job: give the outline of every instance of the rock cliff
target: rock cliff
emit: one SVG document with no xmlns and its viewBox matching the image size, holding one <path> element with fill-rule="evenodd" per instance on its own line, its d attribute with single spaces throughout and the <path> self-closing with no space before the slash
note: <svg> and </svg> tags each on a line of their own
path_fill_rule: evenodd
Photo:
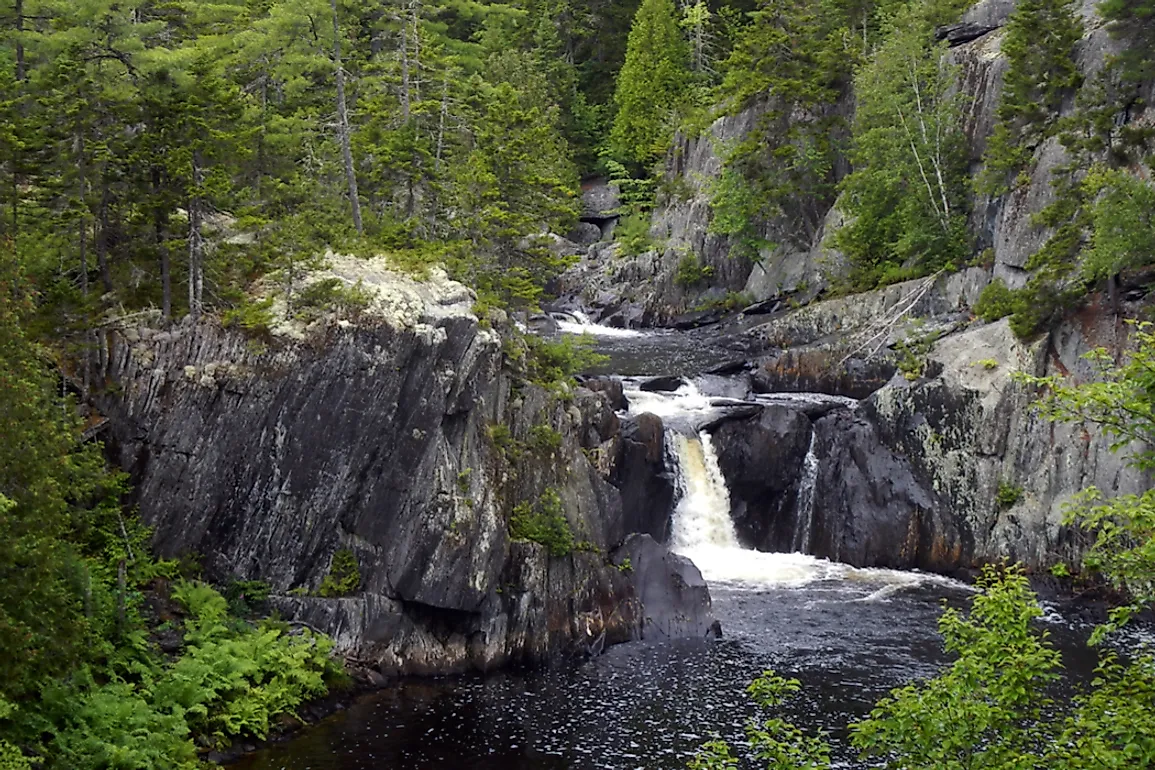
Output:
<svg viewBox="0 0 1155 770">
<path fill-rule="evenodd" d="M 326 315 L 306 326 L 296 321 L 275 325 L 267 337 L 249 336 L 210 318 L 164 330 L 128 328 L 108 334 L 100 405 L 111 421 L 111 446 L 122 465 L 131 472 L 142 517 L 155 531 L 155 546 L 161 556 L 194 555 L 212 580 L 257 579 L 268 582 L 281 615 L 333 634 L 341 651 L 384 673 L 436 673 L 543 661 L 642 636 L 656 624 L 665 633 L 703 634 L 711 624 L 708 594 L 692 566 L 662 562 L 663 547 L 634 543 L 629 548 L 646 562 L 645 580 L 613 563 L 612 552 L 628 538 L 618 485 L 631 484 L 619 468 L 624 444 L 617 417 L 604 395 L 583 389 L 554 392 L 526 382 L 510 369 L 500 333 L 472 314 L 473 295 L 438 271 L 420 283 L 393 272 L 381 261 L 331 257 L 333 265 L 323 276 L 369 292 L 368 307 L 348 318 Z M 528 513 L 562 516 L 577 546 L 552 552 L 543 544 L 512 540 L 508 520 L 518 504 Z M 352 552 L 360 570 L 359 588 L 349 596 L 326 598 L 315 595 L 340 550 Z"/>
</svg>

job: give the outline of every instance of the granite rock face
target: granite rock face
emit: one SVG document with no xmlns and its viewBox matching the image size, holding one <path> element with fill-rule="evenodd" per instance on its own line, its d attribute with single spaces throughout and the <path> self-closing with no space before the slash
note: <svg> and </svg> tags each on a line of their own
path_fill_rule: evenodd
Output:
<svg viewBox="0 0 1155 770">
<path fill-rule="evenodd" d="M 270 339 L 256 340 L 209 319 L 164 330 L 136 329 L 108 333 L 101 407 L 110 418 L 112 449 L 133 478 L 142 517 L 154 530 L 159 555 L 198 554 L 211 579 L 259 579 L 269 583 L 281 613 L 334 634 L 340 650 L 386 673 L 435 673 L 541 661 L 640 636 L 645 616 L 636 577 L 611 565 L 605 556 L 628 536 L 618 484 L 636 483 L 622 474 L 620 422 L 604 396 L 579 388 L 567 402 L 517 380 L 504 366 L 501 337 L 472 315 L 472 294 L 438 273 L 420 284 L 378 265 L 338 261 L 326 275 L 361 281 L 374 297 L 367 312 L 354 319 L 323 318 L 306 328 L 275 329 Z M 555 493 L 574 539 L 587 545 L 559 557 L 537 543 L 511 541 L 507 521 L 515 504 L 539 508 Z M 360 567 L 361 589 L 346 599 L 313 596 L 339 549 L 352 550 Z M 694 597 L 694 612 L 708 612 L 708 598 Z M 645 590 L 656 597 L 663 586 L 655 577 Z"/>
</svg>

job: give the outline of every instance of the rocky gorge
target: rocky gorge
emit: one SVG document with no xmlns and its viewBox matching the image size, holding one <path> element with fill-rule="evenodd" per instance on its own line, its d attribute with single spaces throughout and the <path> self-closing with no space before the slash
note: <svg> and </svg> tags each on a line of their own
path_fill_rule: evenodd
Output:
<svg viewBox="0 0 1155 770">
<path fill-rule="evenodd" d="M 737 252 L 733 237 L 711 232 L 711 184 L 723 171 L 725 149 L 754 131 L 771 106 L 760 102 L 716 122 L 702 137 L 679 137 L 665 164 L 685 189 L 660 198 L 649 228 L 659 247 L 626 257 L 612 239 L 620 204 L 612 185 L 589 184 L 583 225 L 568 239 L 552 236 L 554 249 L 581 257 L 552 287 L 560 298 L 546 309 L 643 335 L 632 343 L 644 350 L 649 329 L 677 326 L 717 365 L 684 372 L 650 368 L 649 392 L 673 393 L 690 386 L 712 405 L 681 427 L 629 403 L 619 379 L 599 375 L 559 389 L 526 380 L 512 318 L 473 313 L 474 295 L 436 269 L 422 280 L 402 275 L 385 261 L 331 257 L 323 277 L 370 290 L 372 307 L 354 318 L 325 317 L 309 325 L 285 323 L 264 340 L 209 319 L 161 330 L 129 326 L 107 332 L 98 373 L 114 456 L 132 476 L 141 513 L 162 556 L 197 555 L 213 580 L 266 580 L 282 616 L 332 634 L 342 652 L 379 674 L 431 674 L 541 663 L 649 635 L 703 637 L 713 625 L 708 588 L 693 563 L 673 553 L 672 516 L 687 492 L 669 441 L 678 432 L 710 437 L 738 538 L 747 550 L 804 553 L 848 565 L 968 575 L 984 564 L 1012 558 L 1036 573 L 1080 557 L 1086 537 L 1062 523 L 1065 505 L 1090 484 L 1124 493 L 1150 488 L 1152 477 L 1128 467 L 1105 439 L 1081 427 L 1055 426 L 1032 409 L 1038 393 L 1016 376 L 1093 375 L 1081 355 L 1103 346 L 1119 355 L 1129 344 L 1125 317 L 1138 317 L 1148 305 L 1141 285 L 1122 299 L 1096 297 L 1032 340 L 1019 340 L 1004 321 L 982 323 L 973 310 L 993 277 L 1013 287 L 1026 283 L 1026 258 L 1049 234 L 1029 217 L 1047 201 L 1064 148 L 1051 139 L 1036 149 L 1028 184 L 976 204 L 971 224 L 984 264 L 835 298 L 829 290 L 849 269 L 830 236 L 848 222 L 835 200 L 808 241 L 768 228 L 758 259 Z M 960 71 L 972 165 L 977 164 L 994 120 L 1005 63 L 997 44 L 1013 5 L 984 0 L 942 34 Z M 511 535 L 509 520 L 518 507 L 562 516 L 577 546 L 563 555 Z M 1116 45 L 1087 7 L 1078 64 L 1088 77 Z M 359 586 L 347 596 L 318 595 L 338 551 L 358 564 Z M 704 285 L 677 281 L 678 264 L 689 253 L 709 272 Z M 825 399 L 782 397 L 792 393 L 823 394 Z M 741 296 L 737 312 L 721 300 Z M 1127 118 L 1147 122 L 1145 108 Z M 851 102 L 832 108 L 850 116 Z"/>
</svg>

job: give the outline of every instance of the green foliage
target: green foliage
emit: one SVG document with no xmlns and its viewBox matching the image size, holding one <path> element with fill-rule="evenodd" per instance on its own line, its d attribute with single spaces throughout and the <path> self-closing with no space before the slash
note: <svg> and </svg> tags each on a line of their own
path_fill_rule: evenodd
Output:
<svg viewBox="0 0 1155 770">
<path fill-rule="evenodd" d="M 509 530 L 511 539 L 535 542 L 544 545 L 552 556 L 564 556 L 570 554 L 575 548 L 574 534 L 563 512 L 561 499 L 556 489 L 548 488 L 542 494 L 536 504 L 525 502 L 520 503 L 514 508 L 509 520 Z"/>
<path fill-rule="evenodd" d="M 1047 684 L 1058 678 L 1060 655 L 1031 624 L 1042 613 L 1023 573 L 1014 569 L 1002 574 L 988 566 L 978 584 L 982 592 L 975 597 L 969 618 L 950 608 L 945 611 L 939 623 L 947 651 L 958 657 L 945 672 L 925 682 L 898 688 L 878 704 L 868 719 L 853 726 L 852 743 L 868 758 L 881 761 L 886 768 L 1015 767 L 1037 767 L 1026 759 L 1043 743 L 1041 729 L 1052 701 L 1045 693 Z"/>
<path fill-rule="evenodd" d="M 529 432 L 528 443 L 529 448 L 539 455 L 550 456 L 556 455 L 562 445 L 563 438 L 561 433 L 548 425 L 540 424 L 532 427 Z"/>
<path fill-rule="evenodd" d="M 771 244 L 758 234 L 757 227 L 764 204 L 757 190 L 739 170 L 728 164 L 710 186 L 710 199 L 711 217 L 708 232 L 728 236 L 734 242 L 730 255 L 737 255 L 756 260 L 761 249 L 768 248 Z"/>
<path fill-rule="evenodd" d="M 325 313 L 332 312 L 345 316 L 356 316 L 368 308 L 372 300 L 372 295 L 360 279 L 354 284 L 350 284 L 338 278 L 333 277 L 311 282 L 295 293 L 292 303 L 294 314 L 298 319 L 308 322 Z"/>
<path fill-rule="evenodd" d="M 675 7 L 672 0 L 643 0 L 631 26 L 625 61 L 618 78 L 614 98 L 617 111 L 609 137 L 609 144 L 616 160 L 639 169 L 647 168 L 664 153 L 673 134 L 676 113 L 684 106 L 688 87 L 689 51 L 680 31 Z"/>
<path fill-rule="evenodd" d="M 29 761 L 17 747 L 6 741 L 0 739 L 0 770 L 33 770 Z"/>
<path fill-rule="evenodd" d="M 618 253 L 623 256 L 637 256 L 653 249 L 656 245 L 650 235 L 651 225 L 651 216 L 646 212 L 628 213 L 621 217 L 614 230 L 614 238 L 621 246 Z"/>
<path fill-rule="evenodd" d="M 324 576 L 317 593 L 323 597 L 340 597 L 347 596 L 357 591 L 361 583 L 360 567 L 354 553 L 348 549 L 339 549 L 333 555 L 328 573 Z"/>
<path fill-rule="evenodd" d="M 222 322 L 225 327 L 238 327 L 248 332 L 263 335 L 268 335 L 274 322 L 273 310 L 274 298 L 252 299 L 244 296 L 237 305 L 222 311 Z"/>
<path fill-rule="evenodd" d="M 674 284 L 684 288 L 691 288 L 705 283 L 715 274 L 712 266 L 702 264 L 696 255 L 687 252 L 681 258 L 678 263 L 674 277 Z"/>
<path fill-rule="evenodd" d="M 984 321 L 991 323 L 1014 313 L 1019 299 L 1017 293 L 1008 288 L 1002 279 L 995 278 L 985 287 L 974 307 L 975 314 Z"/>
<path fill-rule="evenodd" d="M 1099 191 L 1091 212 L 1092 237 L 1083 265 L 1084 277 L 1090 281 L 1099 281 L 1113 276 L 1125 269 L 1155 263 L 1155 186 L 1125 171 L 1106 169 L 1094 169 L 1083 185 L 1091 191 Z"/>
<path fill-rule="evenodd" d="M 1021 486 L 1013 485 L 1005 481 L 1000 481 L 995 494 L 995 501 L 997 506 L 1000 511 L 1005 511 L 1010 509 L 1019 503 L 1022 498 L 1024 489 Z"/>
<path fill-rule="evenodd" d="M 720 310 L 731 312 L 742 309 L 754 304 L 753 297 L 749 294 L 742 292 L 728 291 L 724 297 L 709 301 L 697 306 L 693 309 L 698 311 L 709 310 Z"/>
<path fill-rule="evenodd" d="M 928 362 L 928 357 L 941 334 L 935 332 L 922 334 L 914 334 L 898 342 L 896 348 L 898 354 L 897 365 L 899 370 L 909 382 L 920 379 L 925 373 Z"/>
<path fill-rule="evenodd" d="M 552 388 L 557 388 L 571 383 L 574 375 L 581 373 L 602 364 L 607 360 L 606 356 L 596 352 L 596 340 L 589 335 L 576 336 L 564 335 L 555 340 L 550 340 L 534 336 L 527 337 L 527 342 L 529 347 L 528 372 L 529 379 L 537 384 Z"/>
<path fill-rule="evenodd" d="M 956 69 L 945 60 L 946 42 L 935 42 L 935 26 L 953 19 L 958 6 L 917 3 L 899 8 L 885 27 L 886 37 L 874 57 L 860 69 L 854 82 L 858 101 L 851 154 L 854 171 L 842 181 L 846 212 L 854 217 L 852 223 L 838 231 L 836 245 L 844 250 L 854 269 L 853 284 L 864 289 L 883 282 L 889 270 L 911 266 L 924 273 L 962 262 L 968 250 L 965 224 L 967 208 L 965 139 L 962 132 Z"/>
<path fill-rule="evenodd" d="M 1065 98 L 1081 85 L 1082 79 L 1074 60 L 1075 47 L 1083 35 L 1082 25 L 1070 0 L 1026 0 L 1017 5 L 1008 20 L 999 46 L 1009 63 L 997 114 L 997 120 L 984 157 L 984 171 L 978 187 L 989 194 L 1001 194 L 1007 190 L 1007 182 L 1025 168 L 1038 144 L 1055 132 L 1056 118 Z"/>
</svg>

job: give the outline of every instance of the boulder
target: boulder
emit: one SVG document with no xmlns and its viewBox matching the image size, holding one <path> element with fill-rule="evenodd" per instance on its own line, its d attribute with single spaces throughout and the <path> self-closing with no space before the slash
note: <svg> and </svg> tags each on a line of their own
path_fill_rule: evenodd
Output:
<svg viewBox="0 0 1155 770">
<path fill-rule="evenodd" d="M 645 617 L 642 629 L 642 637 L 650 639 L 688 638 L 703 638 L 719 635 L 718 624 L 713 615 L 711 601 L 707 585 L 697 567 L 686 557 L 671 553 L 648 535 L 636 534 L 631 536 L 611 554 L 611 561 L 628 576 L 645 608 Z"/>
<path fill-rule="evenodd" d="M 646 534 L 661 542 L 667 542 L 670 531 L 670 520 L 676 489 L 676 481 L 668 465 L 665 444 L 665 428 L 661 419 L 649 412 L 623 421 L 621 450 L 610 481 L 620 490 L 622 505 L 622 528 L 625 533 L 633 532 Z"/>
<path fill-rule="evenodd" d="M 582 210 L 581 217 L 583 221 L 596 223 L 605 220 L 616 218 L 620 213 L 621 203 L 618 185 L 601 178 L 596 178 L 582 183 Z"/>
<path fill-rule="evenodd" d="M 816 423 L 815 455 L 818 462 L 807 550 L 814 555 L 857 566 L 924 569 L 938 571 L 955 570 L 970 552 L 969 531 L 959 526 L 948 507 L 941 504 L 927 484 L 917 476 L 906 458 L 887 447 L 868 418 L 842 409 L 825 416 Z"/>
<path fill-rule="evenodd" d="M 682 377 L 676 376 L 659 376 L 645 380 L 639 385 L 639 389 L 646 392 L 673 392 L 684 386 L 686 382 Z"/>
</svg>

